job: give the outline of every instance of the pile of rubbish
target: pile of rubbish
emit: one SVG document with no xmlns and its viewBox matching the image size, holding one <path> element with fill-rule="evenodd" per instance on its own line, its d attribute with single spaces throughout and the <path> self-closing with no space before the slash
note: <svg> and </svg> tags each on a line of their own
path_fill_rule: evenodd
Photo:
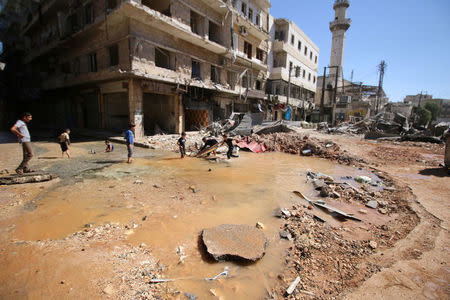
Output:
<svg viewBox="0 0 450 300">
<path fill-rule="evenodd" d="M 343 122 L 329 129 L 326 123 L 319 123 L 318 130 L 325 130 L 329 133 L 352 134 L 364 134 L 366 139 L 379 139 L 403 141 L 412 141 L 436 143 L 442 143 L 441 138 L 433 135 L 430 131 L 423 128 L 418 129 L 410 126 L 406 117 L 398 113 L 395 113 L 393 121 L 389 121 L 384 118 L 384 113 L 382 112 L 372 117 L 355 123 Z M 444 123 L 439 125 L 439 129 L 434 132 L 436 133 L 442 132 L 449 128 L 449 124 Z"/>
</svg>

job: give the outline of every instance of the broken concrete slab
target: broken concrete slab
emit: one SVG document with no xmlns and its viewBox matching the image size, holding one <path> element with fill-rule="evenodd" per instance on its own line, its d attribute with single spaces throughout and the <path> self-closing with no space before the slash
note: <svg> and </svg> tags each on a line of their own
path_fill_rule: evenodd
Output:
<svg viewBox="0 0 450 300">
<path fill-rule="evenodd" d="M 319 190 L 323 189 L 321 188 L 327 185 L 326 184 L 324 181 L 325 180 L 319 179 L 314 179 L 313 178 L 312 183 L 314 187 L 314 189 Z"/>
<path fill-rule="evenodd" d="M 223 224 L 209 229 L 204 229 L 201 234 L 202 241 L 206 248 L 206 250 L 216 261 L 225 260 L 241 260 L 253 262 L 261 259 L 264 255 L 268 240 L 262 231 L 254 227 L 246 225 L 227 224 Z"/>
<path fill-rule="evenodd" d="M 28 174 L 18 175 L 14 175 L 2 177 L 0 179 L 0 185 L 8 185 L 17 184 L 32 183 L 48 181 L 53 179 L 57 177 L 56 176 L 51 174 L 33 173 L 26 173 Z"/>
<path fill-rule="evenodd" d="M 378 201 L 376 200 L 373 200 L 369 201 L 367 204 L 366 202 L 366 206 L 370 208 L 375 209 L 378 207 Z"/>
</svg>

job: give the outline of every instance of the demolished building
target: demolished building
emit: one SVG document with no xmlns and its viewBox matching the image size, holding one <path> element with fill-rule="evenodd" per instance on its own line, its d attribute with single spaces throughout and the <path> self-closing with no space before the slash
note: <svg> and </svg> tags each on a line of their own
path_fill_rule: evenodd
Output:
<svg viewBox="0 0 450 300">
<path fill-rule="evenodd" d="M 27 101 L 23 106 L 40 116 L 37 122 L 50 126 L 113 130 L 122 132 L 129 122 L 136 123 L 136 137 L 157 132 L 178 133 L 184 130 L 199 129 L 218 119 L 227 117 L 234 111 L 241 112 L 258 111 L 258 104 L 265 99 L 265 82 L 268 75 L 267 55 L 269 50 L 268 20 L 270 0 L 227 1 L 185 0 L 176 1 L 162 0 L 99 0 L 77 1 L 47 0 L 33 6 L 23 25 L 21 34 L 25 37 L 25 53 L 24 62 L 27 68 L 34 70 L 43 92 L 39 101 Z"/>
</svg>

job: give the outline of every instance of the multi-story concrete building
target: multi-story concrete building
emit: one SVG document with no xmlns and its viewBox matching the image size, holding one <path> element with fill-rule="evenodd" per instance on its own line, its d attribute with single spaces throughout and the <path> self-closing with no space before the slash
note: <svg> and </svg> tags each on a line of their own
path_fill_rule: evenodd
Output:
<svg viewBox="0 0 450 300">
<path fill-rule="evenodd" d="M 233 111 L 248 112 L 257 109 L 257 103 L 265 98 L 265 81 L 268 76 L 267 56 L 269 44 L 268 23 L 270 0 L 221 1 L 190 0 L 44 0 L 28 17 L 22 33 L 27 39 L 26 65 L 38 72 L 44 94 L 41 101 L 35 103 L 32 109 L 35 116 L 40 113 L 40 121 L 50 125 L 97 129 L 124 130 L 129 122 L 135 123 L 138 137 L 161 130 L 168 133 L 174 133 L 206 126 L 209 122 L 226 117 Z"/>
<path fill-rule="evenodd" d="M 305 118 L 305 112 L 310 111 L 314 106 L 313 102 L 316 90 L 317 75 L 319 56 L 319 49 L 303 31 L 293 22 L 286 19 L 269 17 L 270 34 L 272 45 L 269 55 L 269 63 L 270 75 L 266 90 L 274 102 L 279 104 L 274 106 L 272 118 L 276 120 L 281 118 L 281 112 L 280 108 L 284 108 L 287 104 L 294 107 L 293 120 Z"/>
</svg>

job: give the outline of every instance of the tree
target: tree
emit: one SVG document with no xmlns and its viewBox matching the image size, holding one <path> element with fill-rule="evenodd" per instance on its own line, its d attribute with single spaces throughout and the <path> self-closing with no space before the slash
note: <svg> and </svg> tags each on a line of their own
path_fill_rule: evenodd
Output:
<svg viewBox="0 0 450 300">
<path fill-rule="evenodd" d="M 426 126 L 431 120 L 432 114 L 429 110 L 426 109 L 421 107 L 417 107 L 415 111 L 415 113 L 417 116 L 417 124 L 422 126 Z"/>
<path fill-rule="evenodd" d="M 425 104 L 425 109 L 431 112 L 431 119 L 432 121 L 436 121 L 440 111 L 440 108 L 438 104 L 430 102 Z"/>
</svg>

